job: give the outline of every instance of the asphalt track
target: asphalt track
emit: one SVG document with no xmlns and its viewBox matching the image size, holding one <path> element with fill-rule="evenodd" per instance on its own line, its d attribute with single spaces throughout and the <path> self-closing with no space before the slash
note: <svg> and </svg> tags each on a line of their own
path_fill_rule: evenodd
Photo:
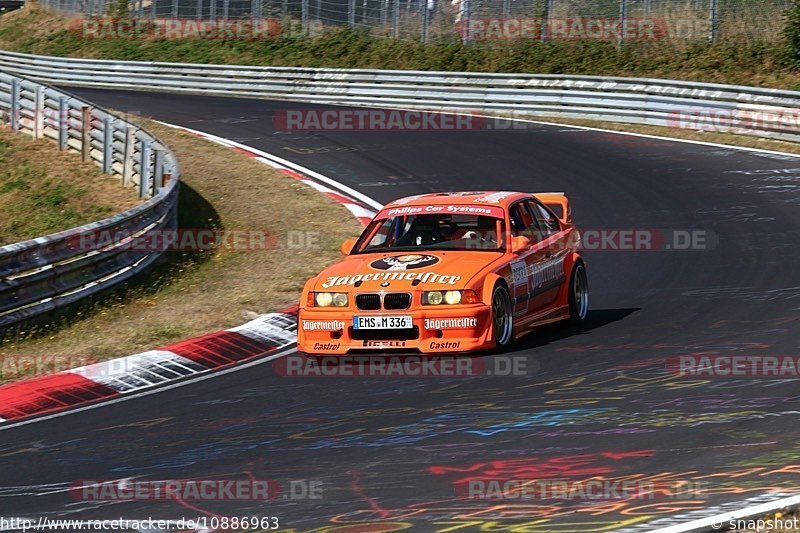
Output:
<svg viewBox="0 0 800 533">
<path fill-rule="evenodd" d="M 268 364 L 134 400 L 0 432 L 0 516 L 115 518 L 219 516 L 278 516 L 283 526 L 301 531 L 391 531 L 410 527 L 424 531 L 568 531 L 653 530 L 653 520 L 682 521 L 696 512 L 735 508 L 754 495 L 787 492 L 800 486 L 800 396 L 797 380 L 724 378 L 692 379 L 669 373 L 664 358 L 684 354 L 797 355 L 800 290 L 800 161 L 793 158 L 546 125 L 473 131 L 296 133 L 275 130 L 272 118 L 277 110 L 313 106 L 220 98 L 83 90 L 79 94 L 97 103 L 230 138 L 305 165 L 381 201 L 421 192 L 464 189 L 563 190 L 572 198 L 575 221 L 586 229 L 704 230 L 719 241 L 708 249 L 689 251 L 588 251 L 592 311 L 586 328 L 549 327 L 526 338 L 508 354 L 524 362 L 527 375 L 499 376 L 492 357 L 481 358 L 494 375 L 412 378 L 283 378 Z M 76 501 L 64 489 L 78 480 L 139 479 L 245 479 L 249 476 L 280 481 L 285 493 L 272 502 Z M 520 479 L 685 481 L 697 490 L 683 498 L 637 498 L 600 502 L 581 499 L 497 501 L 464 497 L 467 481 Z M 321 499 L 288 498 L 291 479 L 322 484 Z"/>
</svg>

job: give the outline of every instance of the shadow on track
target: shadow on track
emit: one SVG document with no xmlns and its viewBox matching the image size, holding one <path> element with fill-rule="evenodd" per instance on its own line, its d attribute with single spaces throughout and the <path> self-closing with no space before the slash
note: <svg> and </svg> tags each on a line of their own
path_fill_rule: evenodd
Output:
<svg viewBox="0 0 800 533">
<path fill-rule="evenodd" d="M 606 309 L 590 310 L 584 323 L 578 325 L 574 325 L 564 322 L 547 325 L 536 330 L 514 343 L 509 351 L 522 351 L 541 347 L 560 340 L 579 335 L 583 335 L 595 330 L 624 319 L 630 315 L 640 310 L 640 308 L 619 308 L 617 309 Z"/>
</svg>

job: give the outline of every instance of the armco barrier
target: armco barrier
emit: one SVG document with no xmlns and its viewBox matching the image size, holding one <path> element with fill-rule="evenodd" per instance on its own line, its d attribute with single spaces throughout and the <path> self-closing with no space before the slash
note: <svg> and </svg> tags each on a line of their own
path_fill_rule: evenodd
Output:
<svg viewBox="0 0 800 533">
<path fill-rule="evenodd" d="M 140 127 L 66 93 L 5 72 L 0 68 L 0 124 L 5 124 L 16 132 L 27 133 L 36 138 L 49 138 L 56 142 L 60 149 L 79 152 L 85 160 L 94 161 L 107 174 L 118 176 L 122 186 L 136 187 L 144 203 L 104 220 L 54 234 L 0 247 L 0 328 L 57 308 L 102 291 L 140 272 L 158 258 L 159 252 L 132 251 L 124 239 L 100 249 L 90 249 L 81 245 L 81 235 L 102 231 L 112 235 L 138 235 L 151 230 L 168 230 L 176 227 L 179 166 L 174 154 L 165 146 Z"/>
<path fill-rule="evenodd" d="M 25 75 L 48 83 L 75 86 L 168 91 L 179 93 L 281 99 L 313 103 L 509 113 L 522 117 L 548 116 L 715 130 L 771 137 L 791 141 L 800 140 L 800 92 L 751 87 L 651 79 L 579 76 L 443 72 L 238 66 L 96 60 L 39 56 L 0 51 L 0 69 Z"/>
</svg>

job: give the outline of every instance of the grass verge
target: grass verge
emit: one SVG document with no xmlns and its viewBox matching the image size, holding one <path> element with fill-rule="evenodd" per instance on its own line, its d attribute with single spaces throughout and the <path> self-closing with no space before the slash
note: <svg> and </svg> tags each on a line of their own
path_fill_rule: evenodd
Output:
<svg viewBox="0 0 800 533">
<path fill-rule="evenodd" d="M 0 226 L 0 245 L 13 243 L 64 230 L 101 219 L 134 206 L 140 202 L 133 189 L 124 189 L 117 180 L 103 174 L 95 164 L 82 162 L 79 155 L 73 152 L 61 152 L 50 140 L 34 140 L 26 134 L 16 134 L 0 129 Z"/>
<path fill-rule="evenodd" d="M 454 36 L 425 44 L 368 35 L 365 31 L 344 29 L 331 31 L 315 37 L 297 36 L 287 33 L 276 37 L 252 40 L 228 39 L 85 38 L 80 20 L 49 12 L 30 4 L 24 9 L 0 17 L 0 49 L 49 55 L 132 60 L 317 67 L 412 69 L 428 70 L 638 76 L 795 88 L 800 87 L 797 54 L 793 51 L 793 45 L 781 36 L 782 21 L 774 20 L 775 30 L 769 38 L 750 38 L 743 34 L 727 36 L 716 42 L 632 41 L 621 47 L 610 41 L 541 41 L 530 39 L 510 41 L 484 41 L 465 45 Z"/>
<path fill-rule="evenodd" d="M 0 342 L 0 382 L 130 354 L 239 324 L 257 315 L 294 305 L 305 281 L 340 256 L 339 246 L 342 241 L 359 233 L 361 227 L 344 207 L 314 190 L 250 158 L 223 147 L 159 124 L 145 121 L 145 127 L 162 140 L 176 153 L 182 167 L 182 187 L 180 193 L 180 227 L 187 228 L 268 232 L 274 245 L 270 250 L 223 247 L 203 252 L 167 252 L 163 261 L 124 290 L 95 303 L 86 304 L 24 334 Z M 35 367 L 18 362 L 43 361 Z"/>
</svg>

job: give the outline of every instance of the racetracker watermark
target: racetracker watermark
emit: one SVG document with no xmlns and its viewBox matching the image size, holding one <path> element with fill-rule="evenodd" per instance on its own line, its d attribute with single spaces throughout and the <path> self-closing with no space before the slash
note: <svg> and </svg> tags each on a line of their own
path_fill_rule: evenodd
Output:
<svg viewBox="0 0 800 533">
<path fill-rule="evenodd" d="M 57 355 L 18 355 L 14 354 L 10 355 L 5 355 L 0 355 L 0 379 L 9 378 L 14 378 L 22 376 L 29 377 L 47 375 L 59 370 L 86 366 L 98 361 L 87 356 Z"/>
<path fill-rule="evenodd" d="M 546 242 L 538 246 L 557 251 L 564 245 L 574 246 L 582 250 L 618 252 L 695 251 L 707 251 L 716 247 L 719 242 L 718 236 L 713 231 L 690 229 L 614 229 L 610 228 L 594 229 L 579 229 L 570 233 L 566 240 L 547 240 L 553 232 L 540 230 L 537 226 L 532 225 L 525 229 L 516 232 L 514 236 L 523 236 L 528 238 L 532 244 Z M 496 233 L 491 230 L 486 231 L 470 230 L 464 237 L 464 249 L 494 249 L 497 245 Z"/>
<path fill-rule="evenodd" d="M 146 253 L 172 251 L 183 252 L 199 252 L 220 250 L 237 251 L 266 251 L 278 249 L 293 250 L 314 250 L 321 249 L 321 232 L 291 230 L 281 236 L 266 230 L 237 230 L 193 229 L 182 229 L 135 231 L 114 229 L 110 230 L 105 229 L 83 232 L 67 240 L 72 249 L 86 252 L 98 250 L 129 251 Z"/>
<path fill-rule="evenodd" d="M 280 19 L 228 19 L 222 18 L 207 20 L 171 18 L 167 19 L 151 18 L 91 18 L 74 20 L 68 28 L 72 33 L 83 39 L 164 40 L 198 39 L 209 40 L 244 40 L 248 41 L 274 39 L 281 35 L 294 37 L 303 36 L 314 36 L 322 33 L 322 23 L 318 21 L 310 21 L 305 25 L 298 23 L 283 24 Z"/>
<path fill-rule="evenodd" d="M 717 246 L 720 240 L 717 234 L 709 230 L 689 229 L 586 228 L 581 228 L 570 233 L 566 243 L 560 240 L 546 241 L 543 247 L 558 250 L 565 244 L 575 246 L 582 250 L 616 252 L 642 252 L 675 251 L 682 252 L 711 250 Z M 543 232 L 534 226 L 530 226 L 514 235 L 525 236 L 533 243 L 539 243 L 549 238 L 552 232 Z M 486 233 L 474 232 L 476 236 L 466 240 L 466 248 L 480 248 L 486 246 L 486 242 L 492 240 L 486 238 Z"/>
<path fill-rule="evenodd" d="M 352 355 L 307 357 L 300 354 L 292 354 L 282 358 L 275 360 L 272 367 L 279 376 L 299 378 L 377 377 L 384 378 L 435 378 L 450 377 L 459 378 L 479 376 L 526 377 L 537 373 L 539 369 L 538 361 L 529 359 L 524 356 L 508 356 L 498 355 L 490 358 L 440 355 Z M 401 348 L 405 345 L 405 341 L 360 341 L 363 346 L 378 349 Z M 337 340 L 329 343 L 315 343 L 319 349 L 337 349 L 341 345 Z"/>
<path fill-rule="evenodd" d="M 559 479 L 533 479 L 523 480 L 491 479 L 481 479 L 455 484 L 455 493 L 459 498 L 498 500 L 579 500 L 599 501 L 657 499 L 696 499 L 703 496 L 703 491 L 709 485 L 692 481 L 674 481 L 639 479 L 631 480 L 609 479 L 569 480 Z"/>
<path fill-rule="evenodd" d="M 319 500 L 323 498 L 323 482 L 319 480 L 291 480 L 284 483 L 276 480 L 238 479 L 211 479 L 157 480 L 120 479 L 118 480 L 79 480 L 70 484 L 70 493 L 73 499 L 80 501 L 166 501 L 170 500 L 191 501 L 266 501 L 278 499 L 304 500 L 309 499 Z"/>
<path fill-rule="evenodd" d="M 475 18 L 462 21 L 457 25 L 457 30 L 461 37 L 473 41 L 498 40 L 589 40 L 616 41 L 658 41 L 670 39 L 705 39 L 709 34 L 710 27 L 707 21 L 694 19 L 634 18 L 627 18 L 623 21 L 619 17 L 611 18 L 576 17 L 543 19 L 542 18 Z"/>
<path fill-rule="evenodd" d="M 708 230 L 688 229 L 589 229 L 580 229 L 575 238 L 580 238 L 579 247 L 584 250 L 601 251 L 706 251 L 715 247 L 719 241 L 716 234 Z"/>
<path fill-rule="evenodd" d="M 754 131 L 781 131 L 793 133 L 800 133 L 800 112 L 796 109 L 774 107 L 758 109 L 720 109 L 714 108 L 692 107 L 669 112 L 667 118 L 667 126 L 698 131 L 725 133 L 746 133 Z"/>
<path fill-rule="evenodd" d="M 680 355 L 667 358 L 666 363 L 667 370 L 676 375 L 683 377 L 705 377 L 734 378 L 739 377 L 776 378 L 780 379 L 800 377 L 800 356 L 784 355 L 735 355 L 700 354 L 696 355 Z"/>
<path fill-rule="evenodd" d="M 468 114 L 454 114 L 420 110 L 315 108 L 313 109 L 296 109 L 278 110 L 273 117 L 273 124 L 277 129 L 285 131 L 399 131 L 476 131 L 486 129 L 487 118 Z"/>
</svg>

